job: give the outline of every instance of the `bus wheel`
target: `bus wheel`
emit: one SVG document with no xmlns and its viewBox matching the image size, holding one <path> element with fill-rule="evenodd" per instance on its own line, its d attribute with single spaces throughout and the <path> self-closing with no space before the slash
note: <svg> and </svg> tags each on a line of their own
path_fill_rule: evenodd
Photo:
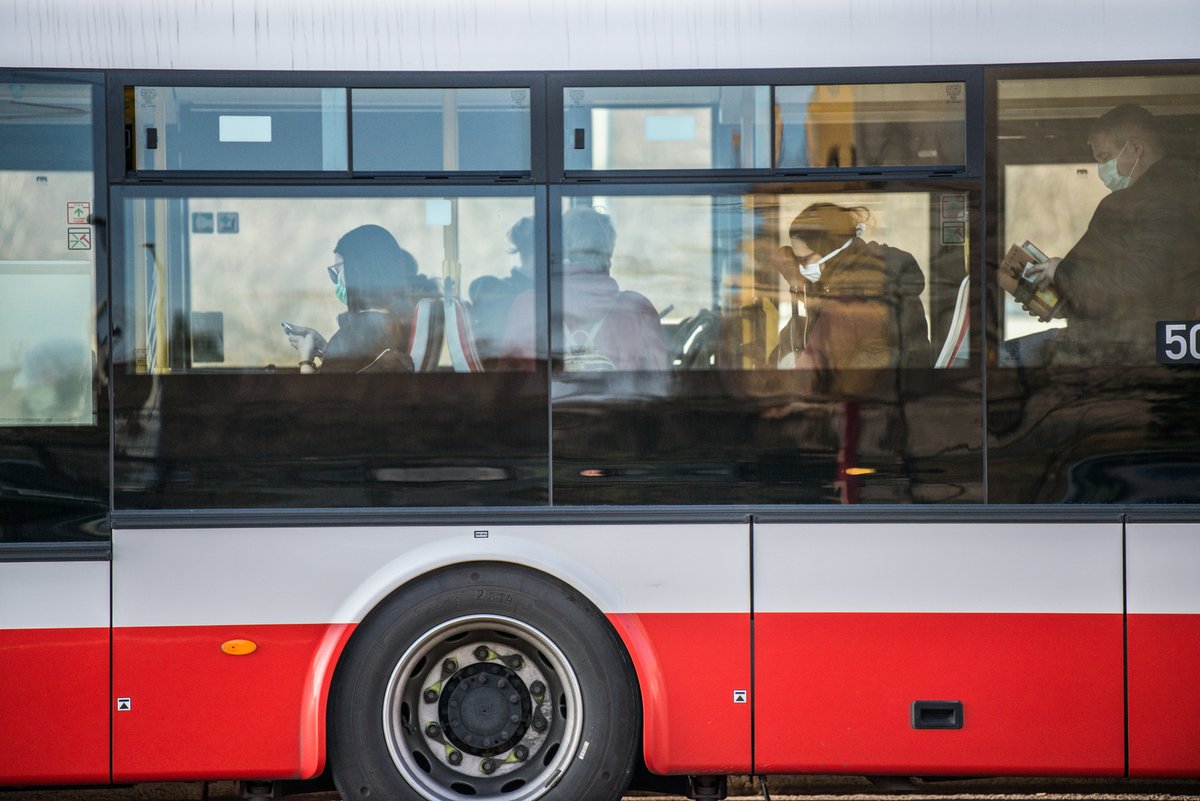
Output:
<svg viewBox="0 0 1200 801">
<path fill-rule="evenodd" d="M 512 566 L 490 564 L 447 569 L 404 588 L 390 598 L 359 627 L 338 671 L 331 699 L 330 759 L 335 784 L 345 801 L 397 798 L 442 801 L 501 799 L 508 801 L 612 801 L 629 785 L 642 718 L 633 667 L 618 637 L 598 610 L 579 594 L 554 578 Z"/>
</svg>

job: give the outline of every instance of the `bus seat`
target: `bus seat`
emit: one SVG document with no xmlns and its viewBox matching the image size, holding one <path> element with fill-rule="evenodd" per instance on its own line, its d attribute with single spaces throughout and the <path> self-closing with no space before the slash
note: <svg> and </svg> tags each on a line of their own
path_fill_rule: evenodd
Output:
<svg viewBox="0 0 1200 801">
<path fill-rule="evenodd" d="M 945 340 L 935 362 L 935 368 L 944 368 L 964 365 L 967 361 L 967 344 L 969 336 L 969 318 L 968 301 L 970 276 L 965 276 L 961 283 L 957 295 L 950 326 Z"/>
<path fill-rule="evenodd" d="M 446 343 L 454 372 L 483 372 L 483 366 L 477 351 L 468 313 L 461 300 L 454 298 L 447 298 L 444 302 L 445 331 Z"/>
<path fill-rule="evenodd" d="M 414 310 L 410 334 L 409 351 L 416 372 L 428 372 L 436 369 L 441 352 L 444 334 L 444 317 L 445 313 L 442 301 L 438 298 L 423 298 L 417 304 Z"/>
</svg>

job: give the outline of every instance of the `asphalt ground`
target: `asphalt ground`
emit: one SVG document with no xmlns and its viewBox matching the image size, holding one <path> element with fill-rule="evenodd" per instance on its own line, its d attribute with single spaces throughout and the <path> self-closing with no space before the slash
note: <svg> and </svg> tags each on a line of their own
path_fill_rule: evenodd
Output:
<svg viewBox="0 0 1200 801">
<path fill-rule="evenodd" d="M 1200 780 L 986 779 L 943 781 L 930 781 L 889 778 L 871 780 L 859 777 L 799 776 L 773 776 L 766 779 L 771 801 L 962 801 L 1200 801 Z M 234 782 L 172 783 L 145 784 L 116 788 L 0 790 L 0 801 L 238 801 L 241 796 Z M 730 777 L 729 798 L 736 801 L 764 800 L 759 782 L 749 777 Z M 286 796 L 293 801 L 340 801 L 337 792 L 323 792 Z M 637 793 L 625 797 L 631 801 L 679 801 L 683 796 Z"/>
</svg>

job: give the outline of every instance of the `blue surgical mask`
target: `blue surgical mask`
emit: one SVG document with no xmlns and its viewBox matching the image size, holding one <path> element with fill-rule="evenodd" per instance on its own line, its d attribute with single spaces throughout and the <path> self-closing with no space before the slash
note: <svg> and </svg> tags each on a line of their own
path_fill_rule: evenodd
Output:
<svg viewBox="0 0 1200 801">
<path fill-rule="evenodd" d="M 1127 188 L 1131 183 L 1131 177 L 1140 159 L 1139 155 L 1130 171 L 1130 175 L 1120 175 L 1117 165 L 1117 161 L 1123 153 L 1128 144 L 1128 139 L 1116 157 L 1099 165 L 1098 170 L 1098 176 L 1110 191 L 1117 191 Z"/>
<path fill-rule="evenodd" d="M 335 289 L 336 298 L 343 304 L 347 304 L 347 292 L 343 277 L 339 274 Z"/>
</svg>

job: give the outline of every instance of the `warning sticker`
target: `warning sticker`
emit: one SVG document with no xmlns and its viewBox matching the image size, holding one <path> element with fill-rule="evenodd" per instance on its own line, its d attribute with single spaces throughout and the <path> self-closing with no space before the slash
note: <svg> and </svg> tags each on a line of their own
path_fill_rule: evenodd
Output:
<svg viewBox="0 0 1200 801">
<path fill-rule="evenodd" d="M 73 201 L 67 202 L 67 223 L 70 225 L 86 225 L 90 224 L 91 209 L 91 202 Z"/>
<path fill-rule="evenodd" d="M 92 250 L 92 233 L 90 228 L 68 228 L 68 250 Z"/>
</svg>

